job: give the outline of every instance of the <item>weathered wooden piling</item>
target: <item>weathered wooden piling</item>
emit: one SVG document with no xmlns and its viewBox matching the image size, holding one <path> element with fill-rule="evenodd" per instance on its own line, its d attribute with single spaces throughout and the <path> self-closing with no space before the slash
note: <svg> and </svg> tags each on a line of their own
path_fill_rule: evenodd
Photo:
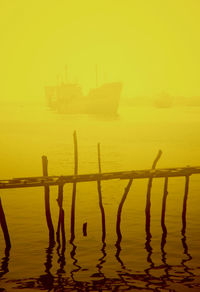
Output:
<svg viewBox="0 0 200 292">
<path fill-rule="evenodd" d="M 10 248 L 11 247 L 11 243 L 9 234 L 7 225 L 5 216 L 3 208 L 1 201 L 1 197 L 0 199 L 0 222 L 4 237 L 6 245 L 6 248 Z"/>
<path fill-rule="evenodd" d="M 185 262 L 190 261 L 192 258 L 188 250 L 188 246 L 186 240 L 186 217 L 187 207 L 187 203 L 189 188 L 189 176 L 186 176 L 185 179 L 185 186 L 183 202 L 182 219 L 182 228 L 181 232 L 182 236 L 182 243 L 184 251 L 184 253 L 187 257 L 187 258 L 182 260 L 182 264 L 185 268 L 186 271 L 191 275 L 193 275 L 193 273 L 189 271 L 191 270 L 186 266 Z"/>
<path fill-rule="evenodd" d="M 97 185 L 99 200 L 99 205 L 101 213 L 102 225 L 102 240 L 103 244 L 105 242 L 106 232 L 105 214 L 105 213 L 103 205 L 102 197 L 101 184 L 101 180 L 99 179 L 98 178 Z M 101 160 L 100 147 L 100 143 L 98 143 L 98 148 L 97 146 L 98 152 L 98 164 L 99 174 L 101 174 Z"/>
<path fill-rule="evenodd" d="M 166 204 L 167 197 L 168 193 L 168 177 L 166 177 L 164 182 L 164 186 L 163 197 L 162 204 L 161 219 L 162 235 L 161 244 L 162 260 L 165 265 L 166 263 L 166 253 L 164 249 L 166 242 L 167 233 L 167 229 L 165 223 Z"/>
<path fill-rule="evenodd" d="M 152 186 L 153 176 L 150 176 L 148 182 L 147 190 L 146 203 L 145 213 L 146 217 L 145 232 L 146 230 L 146 238 L 145 247 L 147 251 L 147 261 L 151 264 L 149 265 L 154 266 L 154 264 L 151 257 L 152 254 L 151 239 L 152 236 L 150 230 L 150 221 L 151 217 L 150 213 L 151 205 L 151 190 Z M 157 163 L 161 156 L 162 155 L 162 151 L 160 149 L 152 165 L 152 170 L 155 170 Z"/>
<path fill-rule="evenodd" d="M 146 213 L 146 229 L 147 237 L 150 236 L 151 238 L 150 229 L 150 216 L 151 200 L 151 189 L 152 185 L 153 177 L 150 177 L 148 183 L 147 191 L 146 202 L 145 215 Z M 154 170 L 156 167 L 156 165 L 162 154 L 162 152 L 160 149 L 154 161 L 152 166 L 152 170 Z"/>
<path fill-rule="evenodd" d="M 60 229 L 62 233 L 62 239 L 65 240 L 65 232 L 63 233 L 64 218 L 63 201 L 63 184 L 61 183 L 58 187 L 58 196 L 57 200 L 59 208 L 59 213 L 58 224 L 56 234 L 56 238 L 58 243 L 60 244 Z"/>
<path fill-rule="evenodd" d="M 86 221 L 83 225 L 83 236 L 87 236 L 87 223 Z"/>
<path fill-rule="evenodd" d="M 120 228 L 121 222 L 121 215 L 123 206 L 129 192 L 133 181 L 133 179 L 130 179 L 126 187 L 125 188 L 124 193 L 120 202 L 118 209 L 117 215 L 116 230 L 117 236 L 117 240 L 115 245 L 117 250 L 115 255 L 119 263 L 121 264 L 122 268 L 124 268 L 124 264 L 122 260 L 120 259 L 121 245 L 120 245 L 122 237 L 121 230 L 121 226 Z"/>
<path fill-rule="evenodd" d="M 184 196 L 183 203 L 182 218 L 182 230 L 181 232 L 183 236 L 185 235 L 186 227 L 186 219 L 187 203 L 188 196 L 189 186 L 189 176 L 186 176 L 185 179 L 185 187 Z"/>
<path fill-rule="evenodd" d="M 48 185 L 46 185 L 44 186 L 45 202 L 45 211 L 47 224 L 49 231 L 49 236 L 50 240 L 54 242 L 54 229 L 51 216 L 50 207 L 50 189 Z M 46 156 L 42 156 L 42 160 L 43 174 L 44 177 L 48 177 L 48 160 Z"/>
<path fill-rule="evenodd" d="M 70 240 L 72 243 L 75 237 L 75 210 L 76 192 L 76 182 L 73 183 L 72 197 L 71 214 L 71 238 Z M 77 136 L 76 132 L 75 130 L 73 134 L 74 148 L 74 175 L 77 175 L 78 173 L 78 153 Z"/>
<path fill-rule="evenodd" d="M 58 225 L 56 234 L 56 238 L 58 243 L 57 252 L 59 258 L 58 261 L 59 265 L 60 263 L 60 267 L 57 271 L 58 279 L 59 282 L 59 279 L 60 275 L 64 273 L 64 267 L 66 263 L 65 258 L 66 243 L 65 230 L 64 218 L 63 199 L 63 184 L 61 183 L 58 188 L 58 196 L 57 200 L 59 208 L 59 214 Z M 61 229 L 62 239 L 62 248 L 61 248 L 60 237 L 60 231 Z M 60 252 L 60 247 L 61 249 L 61 251 Z"/>
<path fill-rule="evenodd" d="M 131 187 L 133 180 L 134 179 L 130 179 L 126 187 L 125 188 L 124 193 L 121 200 L 118 208 L 117 217 L 116 227 L 117 239 L 118 237 L 117 242 L 118 245 L 121 241 L 121 239 L 122 237 L 120 228 L 121 218 L 122 209 L 127 196 Z"/>
<path fill-rule="evenodd" d="M 168 192 L 168 177 L 166 177 L 164 183 L 164 189 L 163 196 L 162 205 L 161 220 L 161 225 L 163 232 L 163 233 L 167 233 L 167 230 L 165 224 L 165 219 L 166 207 L 166 203 Z"/>
<path fill-rule="evenodd" d="M 123 206 L 129 192 L 133 181 L 133 179 L 130 179 L 126 187 L 125 188 L 124 193 L 120 202 L 118 209 L 117 215 L 116 230 L 117 236 L 117 240 L 115 245 L 117 250 L 115 256 L 118 261 L 124 270 L 125 267 L 123 262 L 120 257 L 121 247 L 121 241 L 122 237 L 121 230 L 121 215 Z"/>
<path fill-rule="evenodd" d="M 105 240 L 106 236 L 106 228 L 105 215 L 105 211 L 104 211 L 102 195 L 101 181 L 99 178 L 97 181 L 97 186 L 99 201 L 99 205 L 101 214 L 102 228 L 102 245 L 101 252 L 102 250 L 102 255 L 99 259 L 99 263 L 97 265 L 98 270 L 100 275 L 102 274 L 101 270 L 103 266 L 104 258 L 106 257 L 106 253 L 105 248 L 106 250 L 106 244 Z M 98 162 L 98 166 L 99 174 L 103 173 L 102 172 L 101 163 L 101 158 L 100 143 L 97 144 Z"/>
<path fill-rule="evenodd" d="M 101 154 L 100 147 L 100 143 L 97 144 L 98 156 L 98 166 L 99 172 L 101 175 L 102 170 L 101 172 Z"/>
<path fill-rule="evenodd" d="M 152 182 L 154 178 L 165 178 L 163 198 L 162 202 L 161 225 L 163 232 L 161 246 L 163 257 L 163 263 L 165 260 L 164 246 L 166 242 L 167 230 L 165 224 L 165 220 L 168 180 L 169 177 L 186 177 L 182 216 L 182 228 L 181 232 L 183 237 L 182 240 L 185 252 L 185 254 L 188 254 L 185 234 L 186 228 L 186 214 L 189 184 L 189 176 L 193 174 L 200 174 L 200 166 L 190 167 L 192 166 L 157 169 L 156 166 L 161 156 L 162 152 L 160 149 L 152 165 L 151 169 L 124 171 L 102 173 L 101 162 L 100 143 L 98 143 L 97 151 L 98 153 L 98 173 L 82 174 L 78 176 L 78 147 L 76 130 L 73 134 L 74 152 L 74 174 L 72 175 L 48 176 L 48 161 L 46 156 L 42 156 L 42 163 L 43 175 L 35 177 L 25 177 L 2 180 L 0 180 L 0 189 L 34 187 L 44 187 L 45 209 L 47 224 L 49 231 L 49 238 L 51 245 L 55 244 L 54 237 L 54 229 L 51 216 L 50 207 L 50 186 L 58 186 L 58 196 L 59 216 L 56 237 L 60 246 L 60 229 L 62 233 L 63 250 L 65 250 L 65 245 L 66 241 L 65 236 L 64 220 L 63 197 L 63 189 L 65 184 L 69 183 L 73 183 L 71 211 L 71 237 L 70 242 L 73 247 L 71 252 L 71 256 L 74 260 L 74 265 L 79 267 L 76 263 L 76 259 L 74 258 L 76 247 L 73 242 L 75 237 L 75 215 L 76 193 L 76 187 L 78 182 L 89 182 L 93 181 L 97 182 L 98 195 L 99 201 L 99 207 L 101 212 L 102 230 L 102 239 L 103 245 L 102 249 L 103 257 L 99 258 L 101 263 L 106 255 L 105 248 L 106 227 L 105 214 L 102 197 L 101 181 L 114 179 L 129 180 L 122 197 L 118 208 L 116 226 L 117 239 L 116 244 L 117 249 L 116 258 L 120 261 L 119 255 L 121 249 L 120 244 L 122 237 L 120 228 L 122 208 L 129 192 L 131 186 L 134 179 L 148 179 L 148 184 L 146 198 L 146 206 L 145 210 L 146 218 L 146 222 L 145 226 L 146 232 L 146 238 L 145 247 L 148 253 L 147 261 L 153 266 L 153 263 L 151 259 L 152 250 L 151 245 L 151 239 L 150 224 L 151 194 Z M 0 198 L 0 221 L 3 231 L 7 248 L 11 246 L 10 239 L 3 209 Z M 87 223 L 83 223 L 83 233 L 85 237 L 87 234 Z"/>
</svg>

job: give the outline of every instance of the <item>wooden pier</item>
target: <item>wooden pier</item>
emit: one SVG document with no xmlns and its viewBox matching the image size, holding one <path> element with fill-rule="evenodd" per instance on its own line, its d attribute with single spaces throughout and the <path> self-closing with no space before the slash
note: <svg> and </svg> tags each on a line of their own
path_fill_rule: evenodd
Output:
<svg viewBox="0 0 200 292">
<path fill-rule="evenodd" d="M 31 187 L 53 186 L 62 184 L 71 183 L 88 182 L 101 180 L 102 181 L 106 180 L 123 179 L 143 179 L 154 178 L 177 177 L 182 177 L 189 176 L 193 174 L 200 174 L 200 166 L 186 166 L 188 167 L 166 168 L 141 170 L 123 171 L 115 172 L 95 173 L 87 174 L 71 175 L 49 176 L 27 177 L 16 178 L 5 180 L 0 180 L 0 189 L 18 188 Z"/>
<path fill-rule="evenodd" d="M 65 246 L 66 239 L 65 236 L 64 219 L 63 196 L 63 186 L 68 183 L 73 184 L 71 211 L 71 236 L 70 243 L 75 247 L 73 243 L 75 236 L 75 217 L 76 195 L 76 184 L 82 182 L 88 182 L 97 181 L 97 191 L 99 199 L 99 206 L 101 214 L 102 226 L 102 238 L 103 248 L 105 247 L 106 229 L 105 213 L 103 205 L 101 186 L 101 181 L 121 179 L 122 180 L 129 180 L 121 199 L 118 209 L 116 224 L 117 242 L 116 241 L 117 252 L 116 257 L 119 257 L 120 249 L 120 244 L 122 236 L 120 229 L 121 215 L 123 206 L 134 179 L 148 179 L 145 214 L 146 218 L 145 231 L 146 229 L 146 247 L 150 254 L 151 252 L 150 240 L 151 242 L 150 224 L 151 192 L 152 182 L 154 178 L 165 178 L 161 220 L 161 224 L 163 231 L 163 245 L 166 237 L 165 214 L 167 196 L 168 178 L 173 177 L 185 177 L 185 192 L 183 201 L 182 222 L 182 235 L 185 236 L 186 224 L 186 213 L 189 182 L 189 177 L 193 174 L 200 174 L 200 166 L 192 166 L 168 168 L 156 168 L 157 163 L 163 153 L 160 149 L 152 165 L 152 169 L 111 172 L 102 172 L 100 152 L 100 144 L 98 144 L 97 151 L 98 158 L 97 163 L 99 171 L 98 173 L 83 174 L 78 174 L 78 149 L 76 132 L 75 131 L 73 136 L 74 142 L 74 174 L 68 175 L 48 176 L 48 160 L 46 156 L 42 156 L 42 176 L 32 177 L 24 177 L 0 180 L 0 189 L 20 188 L 31 187 L 44 187 L 44 202 L 46 219 L 49 232 L 49 240 L 53 246 L 55 243 L 55 235 L 54 228 L 51 217 L 50 206 L 50 186 L 58 186 L 58 199 L 57 199 L 59 210 L 58 226 L 56 233 L 56 240 L 60 246 L 60 230 L 62 237 L 62 245 Z M 0 197 L 0 224 L 2 228 L 7 248 L 11 248 L 11 244 L 4 212 Z M 83 234 L 87 236 L 87 222 L 85 222 L 83 226 Z"/>
</svg>

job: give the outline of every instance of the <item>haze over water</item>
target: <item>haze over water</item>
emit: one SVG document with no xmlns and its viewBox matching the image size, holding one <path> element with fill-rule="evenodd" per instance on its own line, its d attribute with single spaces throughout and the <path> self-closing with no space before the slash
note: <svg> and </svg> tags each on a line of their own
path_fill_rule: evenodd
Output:
<svg viewBox="0 0 200 292">
<path fill-rule="evenodd" d="M 168 291 L 187 291 L 188 287 L 199 289 L 199 244 L 200 240 L 199 231 L 199 192 L 200 188 L 199 175 L 193 175 L 190 180 L 187 208 L 187 222 L 185 238 L 181 233 L 182 225 L 182 210 L 185 182 L 184 178 L 169 178 L 166 217 L 167 230 L 166 243 L 162 244 L 161 212 L 164 183 L 164 179 L 154 179 L 151 196 L 151 232 L 150 251 L 146 242 L 145 221 L 145 210 L 147 186 L 147 179 L 133 181 L 122 211 L 121 226 L 122 239 L 119 250 L 115 245 L 117 238 L 116 229 L 117 209 L 128 181 L 118 180 L 101 182 L 106 221 L 106 231 L 105 246 L 101 240 L 101 215 L 98 202 L 97 182 L 77 183 L 75 235 L 75 254 L 73 245 L 69 243 L 70 235 L 70 219 L 72 192 L 72 185 L 65 185 L 63 206 L 65 213 L 66 249 L 62 254 L 62 249 L 57 250 L 58 246 L 48 248 L 49 244 L 44 207 L 44 188 L 33 188 L 1 190 L 1 198 L 6 216 L 12 244 L 9 257 L 5 259 L 3 236 L 1 236 L 1 287 L 9 291 L 20 289 L 54 289 L 59 292 L 61 287 L 81 291 L 85 289 L 95 290 L 106 289 L 105 290 L 134 288 L 147 290 L 162 289 Z M 83 115 L 60 115 L 41 106 L 13 106 L 3 105 L 1 115 L 1 122 L 4 126 L 1 133 L 1 179 L 6 178 L 42 175 L 41 156 L 47 154 L 49 162 L 49 175 L 73 174 L 73 130 L 77 129 L 79 156 L 79 173 L 87 173 L 98 172 L 97 151 L 97 143 L 101 141 L 102 171 L 115 171 L 151 168 L 154 159 L 159 149 L 164 151 L 156 167 L 171 167 L 191 165 L 199 165 L 199 108 L 174 108 L 164 109 L 132 107 L 120 107 L 118 118 L 111 120 Z M 51 209 L 54 227 L 56 230 L 59 210 L 56 199 L 58 194 L 58 187 L 50 187 Z M 87 237 L 82 235 L 82 224 L 87 222 Z M 146 116 L 145 122 L 140 117 Z"/>
<path fill-rule="evenodd" d="M 142 169 L 150 169 L 160 148 L 163 153 L 155 167 L 159 168 L 193 166 L 200 165 L 200 79 L 200 35 L 199 0 L 59 0 L 10 0 L 0 2 L 0 126 L 1 131 L 0 152 L 0 179 L 38 176 L 42 175 L 42 155 L 47 155 L 49 175 L 68 175 L 74 172 L 73 134 L 75 129 L 78 137 L 78 174 L 98 173 L 97 145 L 100 141 L 102 172 Z M 57 197 L 62 195 L 62 188 L 50 187 L 50 206 L 54 229 L 56 232 L 59 217 L 62 230 L 66 237 L 66 246 L 50 241 L 45 215 L 44 187 L 1 190 L 0 195 L 8 226 L 12 248 L 6 250 L 2 230 L 0 230 L 0 291 L 32 290 L 63 291 L 120 291 L 124 290 L 161 291 L 200 291 L 200 255 L 199 251 L 200 237 L 199 203 L 200 175 L 192 175 L 188 182 L 186 178 L 169 178 L 165 222 L 161 227 L 162 194 L 166 195 L 166 179 L 153 179 L 151 193 L 151 212 L 145 214 L 146 199 L 150 194 L 146 187 L 152 184 L 146 179 L 128 181 L 122 180 L 76 183 L 75 227 L 74 239 L 70 234 L 72 193 L 75 187 L 69 184 L 64 185 L 63 210 Z M 60 108 L 65 115 L 46 107 L 45 88 L 55 88 L 56 100 L 53 108 Z M 102 231 L 102 209 L 99 205 L 100 191 L 105 212 L 106 235 Z M 120 226 L 120 204 L 123 194 L 126 199 L 122 209 Z M 81 102 L 66 93 L 75 92 L 75 87 Z M 114 115 L 117 107 L 116 93 L 120 94 L 118 115 Z M 100 95 L 98 88 L 102 86 L 104 94 L 109 90 L 111 94 Z M 183 199 L 188 197 L 185 206 L 185 212 L 182 217 Z M 63 101 L 59 93 L 60 87 L 65 92 Z M 71 114 L 85 111 L 93 114 Z M 68 102 L 68 96 L 73 104 L 73 111 Z M 88 233 L 83 237 L 83 228 Z M 99 110 L 102 115 L 95 115 Z M 94 102 L 98 95 L 98 103 Z"/>
</svg>

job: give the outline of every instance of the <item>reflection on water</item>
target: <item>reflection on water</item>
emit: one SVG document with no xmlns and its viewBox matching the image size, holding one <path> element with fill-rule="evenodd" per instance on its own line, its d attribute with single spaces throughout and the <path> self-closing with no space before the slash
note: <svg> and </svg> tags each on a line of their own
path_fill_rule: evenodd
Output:
<svg viewBox="0 0 200 292">
<path fill-rule="evenodd" d="M 168 178 L 166 177 L 164 183 L 163 199 L 162 203 L 161 218 L 162 235 L 161 240 L 161 264 L 155 264 L 152 259 L 153 251 L 151 244 L 152 236 L 150 230 L 150 216 L 147 217 L 145 226 L 146 234 L 146 241 L 144 240 L 147 257 L 146 259 L 148 267 L 142 271 L 136 273 L 126 268 L 126 262 L 121 258 L 120 254 L 122 250 L 121 243 L 123 239 L 123 235 L 120 229 L 122 209 L 134 179 L 130 179 L 125 189 L 118 208 L 116 224 L 117 240 L 115 245 L 116 249 L 115 257 L 116 263 L 120 263 L 121 269 L 117 270 L 117 275 L 111 278 L 106 275 L 104 269 L 109 252 L 107 249 L 105 239 L 105 226 L 102 225 L 102 244 L 101 251 L 102 255 L 98 260 L 96 265 L 98 272 L 90 275 L 90 279 L 84 281 L 80 280 L 76 280 L 75 274 L 85 270 L 78 264 L 78 256 L 76 253 L 77 247 L 74 242 L 76 236 L 71 237 L 69 243 L 71 247 L 69 255 L 73 265 L 68 275 L 66 271 L 67 263 L 66 242 L 64 223 L 63 194 L 63 185 L 61 184 L 58 189 L 58 200 L 59 212 L 57 234 L 57 244 L 53 240 L 49 240 L 49 244 L 45 251 L 44 273 L 35 279 L 28 279 L 12 281 L 12 285 L 15 284 L 15 288 L 21 289 L 28 288 L 40 289 L 50 291 L 66 291 L 62 289 L 77 289 L 74 291 L 117 291 L 133 289 L 155 291 L 183 291 L 177 289 L 190 288 L 196 288 L 200 287 L 199 282 L 195 281 L 196 278 L 192 268 L 188 264 L 192 259 L 187 242 L 186 231 L 186 217 L 187 201 L 189 186 L 189 178 L 186 177 L 185 185 L 182 224 L 182 245 L 184 258 L 182 258 L 179 265 L 171 265 L 167 263 L 168 256 L 165 248 L 167 245 L 167 228 L 165 222 L 166 204 L 168 192 Z M 9 249 L 5 249 L 5 255 L 2 259 L 1 263 L 0 278 L 9 272 L 8 266 L 9 262 Z M 53 273 L 53 257 L 57 257 L 58 269 Z M 147 192 L 150 198 L 152 179 L 149 180 L 148 185 Z M 101 188 L 100 181 L 98 181 L 98 193 Z M 180 270 L 175 275 L 174 269 Z M 62 242 L 60 239 L 60 230 L 62 235 Z M 124 250 L 126 247 L 126 242 L 124 242 Z M 102 201 L 101 202 L 101 208 L 103 208 Z M 151 205 L 151 198 L 149 203 Z"/>
<path fill-rule="evenodd" d="M 72 191 L 64 196 L 62 180 L 58 188 L 53 189 L 50 198 L 51 203 L 52 219 L 55 229 L 55 243 L 47 233 L 41 235 L 44 197 L 40 201 L 39 189 L 22 192 L 3 192 L 2 196 L 12 242 L 12 249 L 0 250 L 0 290 L 4 288 L 8 292 L 26 288 L 50 291 L 120 291 L 124 290 L 165 291 L 183 291 L 187 288 L 200 288 L 199 250 L 199 238 L 197 234 L 199 230 L 198 207 L 199 176 L 190 186 L 192 196 L 189 195 L 189 177 L 186 177 L 184 192 L 175 184 L 170 185 L 174 178 L 166 178 L 163 186 L 157 189 L 155 180 L 150 179 L 145 187 L 137 186 L 138 180 L 125 182 L 125 191 L 123 182 L 108 184 L 97 181 L 92 189 L 89 184 L 85 186 L 81 185 L 79 194 L 76 184 L 72 185 Z M 32 175 L 38 175 L 38 167 L 40 167 L 39 155 L 48 149 L 47 155 L 51 162 L 49 173 L 71 174 L 74 163 L 72 148 L 68 138 L 73 127 L 78 129 L 83 143 L 80 148 L 80 173 L 92 172 L 96 171 L 96 142 L 100 139 L 105 147 L 105 153 L 103 157 L 103 171 L 126 170 L 144 168 L 148 168 L 151 163 L 151 154 L 159 147 L 167 152 L 166 160 L 162 159 L 160 167 L 182 166 L 188 163 L 192 165 L 199 164 L 199 124 L 195 121 L 200 115 L 192 115 L 192 120 L 186 117 L 187 113 L 182 111 L 172 119 L 173 109 L 169 110 L 171 126 L 178 116 L 180 122 L 189 121 L 194 124 L 184 124 L 185 131 L 182 131 L 182 123 L 169 128 L 167 111 L 159 111 L 159 115 L 149 109 L 141 115 L 138 109 L 131 109 L 130 114 L 112 122 L 90 120 L 78 117 L 77 120 L 64 116 L 57 116 L 55 120 L 49 115 L 39 115 L 36 121 L 28 119 L 29 112 L 25 109 L 26 119 L 20 114 L 17 122 L 5 113 L 0 118 L 7 121 L 7 127 L 3 127 L 2 152 L 1 157 L 6 167 L 1 169 L 1 177 Z M 25 230 L 19 230 L 24 226 L 29 210 L 31 219 L 28 223 L 31 229 L 30 236 L 24 236 Z M 82 237 L 82 223 L 86 221 L 87 216 L 87 236 Z M 27 260 L 25 246 L 30 242 L 29 249 L 31 253 Z M 15 157 L 7 158 L 6 153 L 13 153 L 16 151 Z M 28 152 L 22 151 L 22 142 L 25 148 L 33 147 Z M 24 159 L 21 169 L 17 167 L 21 162 L 22 155 Z M 141 123 L 144 117 L 148 119 L 145 125 Z M 13 141 L 17 141 L 19 136 L 17 147 L 13 146 Z M 123 146 L 116 144 L 123 139 Z M 48 231 L 44 217 L 44 229 Z M 177 208 L 172 208 L 178 199 Z M 176 213 L 180 205 L 180 214 Z M 26 273 L 25 268 L 31 272 Z M 159 215 L 155 216 L 158 209 Z M 101 164 L 98 171 L 101 172 Z M 29 195 L 32 196 L 29 203 Z"/>
<path fill-rule="evenodd" d="M 0 278 L 4 276 L 5 274 L 9 272 L 8 265 L 9 262 L 10 248 L 6 247 L 5 250 L 5 255 L 2 259 L 1 261 L 0 272 Z"/>
<path fill-rule="evenodd" d="M 189 187 L 189 176 L 186 176 L 185 181 L 185 189 L 183 203 L 182 220 L 182 228 L 181 232 L 182 236 L 182 243 L 184 252 L 184 256 L 185 254 L 187 258 L 186 259 L 182 259 L 181 263 L 184 268 L 184 272 L 189 275 L 186 276 L 188 280 L 190 276 L 194 276 L 194 274 L 189 270 L 191 270 L 187 265 L 187 264 L 191 259 L 192 261 L 192 257 L 190 254 L 188 250 L 188 247 L 186 239 L 186 219 L 187 203 Z"/>
<path fill-rule="evenodd" d="M 49 244 L 49 245 L 46 250 L 46 260 L 44 264 L 45 268 L 45 274 L 41 275 L 40 276 L 37 281 L 39 285 L 39 287 L 43 287 L 43 289 L 45 289 L 49 291 L 53 288 L 54 282 L 54 277 L 51 272 L 52 265 L 53 251 L 55 245 L 54 241 L 50 241 Z"/>
</svg>

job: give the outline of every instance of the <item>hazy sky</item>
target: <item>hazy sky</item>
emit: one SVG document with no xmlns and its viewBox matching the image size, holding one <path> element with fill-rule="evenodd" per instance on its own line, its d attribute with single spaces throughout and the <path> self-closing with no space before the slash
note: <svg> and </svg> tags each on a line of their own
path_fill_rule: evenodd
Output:
<svg viewBox="0 0 200 292">
<path fill-rule="evenodd" d="M 174 95 L 182 95 L 189 96 L 200 95 L 200 0 L 194 0 L 57 0 L 0 0 L 0 34 L 1 40 L 0 53 L 0 82 L 1 98 L 11 99 L 38 100 L 44 98 L 44 85 L 55 84 L 59 73 L 61 76 L 64 72 L 65 63 L 68 67 L 68 81 L 79 82 L 85 91 L 95 85 L 95 65 L 98 64 L 99 72 L 99 83 L 114 81 L 122 81 L 124 85 L 123 95 L 129 97 L 141 95 L 153 95 L 162 91 L 166 91 Z"/>
</svg>

